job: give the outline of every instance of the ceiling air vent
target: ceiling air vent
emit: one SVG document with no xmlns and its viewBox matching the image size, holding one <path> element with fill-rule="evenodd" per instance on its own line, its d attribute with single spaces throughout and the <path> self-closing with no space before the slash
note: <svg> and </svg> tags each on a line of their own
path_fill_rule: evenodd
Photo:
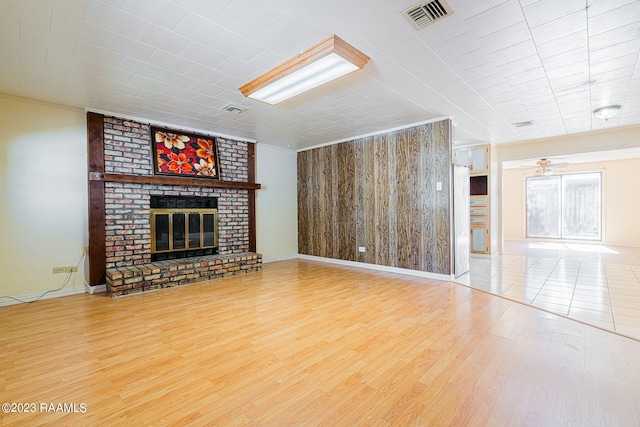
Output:
<svg viewBox="0 0 640 427">
<path fill-rule="evenodd" d="M 417 30 L 422 29 L 431 24 L 444 18 L 449 15 L 453 14 L 453 11 L 449 5 L 443 0 L 432 0 L 434 1 L 424 2 L 414 6 L 401 13 L 413 26 Z"/>
<path fill-rule="evenodd" d="M 239 114 L 246 110 L 246 108 L 230 104 L 228 104 L 221 108 L 224 111 L 230 112 L 232 113 Z"/>
<path fill-rule="evenodd" d="M 513 124 L 516 128 L 529 127 L 533 125 L 533 121 L 525 121 L 521 122 L 513 123 Z"/>
</svg>

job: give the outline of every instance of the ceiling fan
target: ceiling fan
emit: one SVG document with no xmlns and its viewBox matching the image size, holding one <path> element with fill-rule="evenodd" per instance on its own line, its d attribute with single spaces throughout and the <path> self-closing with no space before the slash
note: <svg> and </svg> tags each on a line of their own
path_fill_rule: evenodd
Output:
<svg viewBox="0 0 640 427">
<path fill-rule="evenodd" d="M 537 166 L 538 166 L 533 176 L 546 176 L 553 175 L 554 173 L 553 169 L 551 169 L 552 164 L 551 160 L 546 158 L 542 158 L 536 162 Z M 570 163 L 554 163 L 552 167 L 559 168 L 566 167 Z"/>
</svg>

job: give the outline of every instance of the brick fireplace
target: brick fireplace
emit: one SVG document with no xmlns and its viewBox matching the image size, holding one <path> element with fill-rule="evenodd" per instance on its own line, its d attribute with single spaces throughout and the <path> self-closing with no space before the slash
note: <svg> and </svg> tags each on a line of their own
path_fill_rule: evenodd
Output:
<svg viewBox="0 0 640 427">
<path fill-rule="evenodd" d="M 255 253 L 255 190 L 261 186 L 253 182 L 253 143 L 218 138 L 218 149 L 221 174 L 221 180 L 160 176 L 154 175 L 150 128 L 149 124 L 88 112 L 89 143 L 90 241 L 90 276 L 92 282 L 104 280 L 109 294 L 115 296 L 221 277 L 226 275 L 260 270 L 262 257 Z M 217 254 L 213 255 L 198 253 L 193 257 L 152 262 L 150 209 L 152 197 L 214 198 L 217 205 Z"/>
</svg>

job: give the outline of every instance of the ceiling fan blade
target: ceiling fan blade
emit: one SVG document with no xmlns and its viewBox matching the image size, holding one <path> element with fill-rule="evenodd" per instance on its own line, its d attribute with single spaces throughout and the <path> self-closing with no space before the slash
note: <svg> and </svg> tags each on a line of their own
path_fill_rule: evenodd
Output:
<svg viewBox="0 0 640 427">
<path fill-rule="evenodd" d="M 570 163 L 564 162 L 560 163 L 556 163 L 552 160 L 547 158 L 542 158 L 534 162 L 536 163 L 523 164 L 518 167 L 523 168 L 528 168 L 526 169 L 535 168 L 539 168 L 543 167 L 542 163 L 544 163 L 544 167 L 551 168 L 561 168 L 566 167 L 570 165 Z"/>
</svg>

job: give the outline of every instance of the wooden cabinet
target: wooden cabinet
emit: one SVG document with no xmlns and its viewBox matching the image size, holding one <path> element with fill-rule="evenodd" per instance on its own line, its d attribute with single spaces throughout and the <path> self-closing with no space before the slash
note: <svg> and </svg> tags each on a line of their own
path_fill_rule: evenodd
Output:
<svg viewBox="0 0 640 427">
<path fill-rule="evenodd" d="M 470 167 L 470 174 L 485 174 L 489 172 L 490 154 L 490 145 L 483 145 L 474 147 L 457 149 L 454 156 L 455 164 Z"/>
<path fill-rule="evenodd" d="M 489 254 L 489 228 L 485 225 L 476 226 L 472 225 L 471 228 L 471 253 Z"/>
<path fill-rule="evenodd" d="M 489 146 L 485 146 L 475 147 L 470 149 L 470 155 L 471 161 L 470 165 L 471 169 L 471 174 L 482 173 L 488 173 L 489 169 Z"/>
<path fill-rule="evenodd" d="M 464 149 L 459 149 L 455 151 L 454 156 L 454 164 L 469 167 L 471 167 L 470 149 L 466 149 L 462 148 Z"/>
<path fill-rule="evenodd" d="M 490 144 L 475 146 L 457 149 L 454 154 L 454 163 L 469 167 L 471 180 L 470 185 L 470 250 L 472 254 L 477 254 L 490 255 L 492 244 L 492 225 L 491 186 L 492 181 L 491 170 L 491 157 L 492 153 Z"/>
<path fill-rule="evenodd" d="M 471 247 L 471 252 L 474 253 L 489 254 L 489 224 L 488 195 L 476 195 L 470 197 L 470 209 Z"/>
</svg>

